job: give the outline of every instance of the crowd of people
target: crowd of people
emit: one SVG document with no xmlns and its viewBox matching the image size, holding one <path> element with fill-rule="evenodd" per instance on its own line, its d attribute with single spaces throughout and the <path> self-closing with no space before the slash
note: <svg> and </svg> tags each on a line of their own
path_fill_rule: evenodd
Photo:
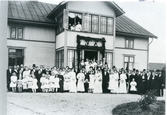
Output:
<svg viewBox="0 0 167 115">
<path fill-rule="evenodd" d="M 114 65 L 112 68 L 108 68 L 108 64 L 104 61 L 103 60 L 99 63 L 95 63 L 97 62 L 93 60 L 86 59 L 86 63 L 82 60 L 79 67 L 71 68 L 67 67 L 63 68 L 57 68 L 56 66 L 49 68 L 51 67 L 45 67 L 44 65 L 36 66 L 34 63 L 32 67 L 29 67 L 23 65 L 23 64 L 15 66 L 9 66 L 8 70 L 7 71 L 7 87 L 8 91 L 17 92 L 34 92 L 32 93 L 41 92 L 53 92 L 51 93 L 58 92 L 85 93 L 83 92 L 90 93 L 128 93 L 145 94 L 146 92 L 147 91 L 152 90 L 156 91 L 156 95 L 159 96 L 163 96 L 163 90 L 165 87 L 165 75 L 162 71 L 158 70 L 154 71 L 151 71 L 144 69 L 140 71 L 134 68 L 134 69 L 130 71 L 126 70 L 122 68 L 118 70 Z"/>
</svg>

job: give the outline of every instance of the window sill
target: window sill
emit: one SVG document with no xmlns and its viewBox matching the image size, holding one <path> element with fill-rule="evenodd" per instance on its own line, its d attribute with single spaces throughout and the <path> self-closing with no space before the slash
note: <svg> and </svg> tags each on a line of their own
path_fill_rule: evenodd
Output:
<svg viewBox="0 0 167 115">
<path fill-rule="evenodd" d="M 73 32 L 86 33 L 94 34 L 105 35 L 109 35 L 113 36 L 113 34 L 110 34 L 98 33 L 93 32 L 81 31 L 70 30 L 68 29 L 67 31 Z"/>
</svg>

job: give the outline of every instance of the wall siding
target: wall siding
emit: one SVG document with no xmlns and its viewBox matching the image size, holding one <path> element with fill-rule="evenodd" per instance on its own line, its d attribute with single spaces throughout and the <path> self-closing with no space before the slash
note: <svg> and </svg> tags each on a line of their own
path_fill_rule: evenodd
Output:
<svg viewBox="0 0 167 115">
<path fill-rule="evenodd" d="M 144 38 L 143 39 L 141 38 L 134 38 L 134 49 L 138 49 L 147 50 L 148 39 Z M 115 45 L 115 47 L 125 48 L 125 37 L 120 36 L 116 36 Z M 128 38 L 127 36 L 126 38 Z"/>
<path fill-rule="evenodd" d="M 139 50 L 138 51 L 134 50 L 118 49 L 116 47 L 115 52 L 115 58 L 116 56 L 115 61 L 115 65 L 117 68 L 121 68 L 125 66 L 123 65 L 124 63 L 124 55 L 133 55 L 135 56 L 135 60 L 134 67 L 135 68 L 140 70 L 147 69 L 147 51 L 143 51 Z"/>
<path fill-rule="evenodd" d="M 68 1 L 67 8 L 68 9 L 77 11 L 81 12 L 79 11 L 83 12 L 87 12 L 95 14 L 100 14 L 107 15 L 113 17 L 115 17 L 115 13 L 113 9 L 110 5 L 103 1 L 70 1 L 69 3 Z"/>
<path fill-rule="evenodd" d="M 78 46 L 77 45 L 77 35 L 88 37 L 97 38 L 103 38 L 104 37 L 106 41 L 106 45 L 105 43 L 106 47 L 106 49 L 113 50 L 113 36 L 109 35 L 104 35 L 96 34 L 88 33 L 78 32 L 68 31 L 67 34 L 68 38 L 67 36 L 67 46 L 74 47 Z"/>
<path fill-rule="evenodd" d="M 55 28 L 42 27 L 40 26 L 41 27 L 33 26 L 27 26 L 21 25 L 23 26 L 18 25 L 21 27 L 22 27 L 24 28 L 23 33 L 23 39 L 30 40 L 35 40 L 44 41 L 48 41 L 55 42 Z M 8 24 L 8 30 L 7 37 L 10 38 L 10 27 Z M 17 28 L 17 25 L 16 26 Z"/>
<path fill-rule="evenodd" d="M 41 64 L 46 66 L 50 66 L 51 67 L 55 65 L 55 43 L 50 43 L 38 42 L 22 41 L 16 40 L 18 41 L 14 40 L 7 40 L 7 45 L 9 48 L 12 47 L 21 47 L 25 48 L 24 57 L 25 55 L 24 61 L 24 65 L 29 66 L 33 67 L 32 66 L 32 64 L 41 65 Z"/>
</svg>

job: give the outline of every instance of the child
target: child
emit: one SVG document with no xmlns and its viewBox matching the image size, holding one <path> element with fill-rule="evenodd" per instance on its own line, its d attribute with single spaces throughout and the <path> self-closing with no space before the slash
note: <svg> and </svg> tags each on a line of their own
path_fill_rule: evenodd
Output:
<svg viewBox="0 0 167 115">
<path fill-rule="evenodd" d="M 32 86 L 32 80 L 33 78 L 32 77 L 34 74 L 33 70 L 32 72 L 27 79 L 28 88 L 28 92 L 31 92 Z"/>
<path fill-rule="evenodd" d="M 15 72 L 14 71 L 11 77 L 11 81 L 10 86 L 12 88 L 12 92 L 16 92 L 16 87 L 17 81 L 17 77 Z"/>
<path fill-rule="evenodd" d="M 17 82 L 18 92 L 22 92 L 22 71 L 20 69 L 19 74 L 19 78 Z"/>
<path fill-rule="evenodd" d="M 89 75 L 90 80 L 89 85 L 89 92 L 92 93 L 93 93 L 94 87 L 94 83 L 95 77 L 93 73 L 94 73 L 93 70 L 92 70 Z"/>
<path fill-rule="evenodd" d="M 44 91 L 47 93 L 49 90 L 49 77 L 45 75 L 44 84 Z"/>
<path fill-rule="evenodd" d="M 60 87 L 59 84 L 59 78 L 57 73 L 55 76 L 54 83 L 56 92 L 57 92 L 59 87 Z"/>
<path fill-rule="evenodd" d="M 54 80 L 55 76 L 54 72 L 52 72 L 50 77 L 49 80 L 49 88 L 51 92 L 54 92 L 54 88 L 55 88 L 54 84 Z"/>
<path fill-rule="evenodd" d="M 130 92 L 134 94 L 135 93 L 137 92 L 136 85 L 137 87 L 137 83 L 136 83 L 134 78 L 133 78 L 130 84 L 131 88 L 130 86 Z"/>
<path fill-rule="evenodd" d="M 32 77 L 33 78 L 32 81 L 32 92 L 35 93 L 36 93 L 36 89 L 38 89 L 37 82 L 37 80 L 34 74 Z"/>
<path fill-rule="evenodd" d="M 45 82 L 45 75 L 46 74 L 42 73 L 42 77 L 40 79 L 41 86 L 42 92 L 45 92 L 44 84 Z"/>
</svg>

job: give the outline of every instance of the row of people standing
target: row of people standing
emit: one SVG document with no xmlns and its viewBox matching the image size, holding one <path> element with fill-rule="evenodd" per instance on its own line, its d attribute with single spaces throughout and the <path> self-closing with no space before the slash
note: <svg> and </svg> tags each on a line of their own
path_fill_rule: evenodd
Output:
<svg viewBox="0 0 167 115">
<path fill-rule="evenodd" d="M 50 70 L 49 68 L 45 69 L 41 66 L 39 70 L 35 65 L 32 70 L 28 69 L 28 67 L 22 69 L 22 65 L 17 74 L 16 71 L 12 70 L 8 70 L 8 72 L 11 71 L 16 73 L 17 78 L 19 86 L 20 88 L 21 80 L 22 77 L 22 88 L 27 91 L 28 88 L 29 92 L 33 87 L 34 91 L 36 88 L 38 92 L 44 91 L 45 92 L 51 91 L 68 92 L 80 92 L 107 93 L 125 93 L 129 92 L 143 94 L 148 90 L 156 90 L 158 96 L 163 95 L 164 81 L 164 77 L 161 72 L 161 71 L 152 72 L 148 71 L 146 72 L 145 70 L 139 73 L 139 71 L 137 70 L 133 70 L 130 74 L 126 72 L 123 68 L 119 73 L 115 67 L 111 68 L 113 69 L 101 68 L 95 69 L 91 66 L 89 67 L 89 71 L 83 69 L 82 68 L 80 72 L 76 72 L 75 70 L 67 68 L 61 69 L 54 67 Z M 32 86 L 32 79 L 35 79 L 33 84 L 37 84 Z M 48 80 L 42 80 L 40 79 L 44 77 L 44 78 Z M 54 84 L 50 85 L 50 81 Z M 27 78 L 26 77 L 26 76 L 32 76 Z M 56 83 L 55 82 L 56 80 L 58 82 Z M 28 80 L 24 80 L 26 79 L 28 78 Z M 27 83 L 23 83 L 27 81 Z M 27 85 L 27 89 L 25 88 Z M 44 82 L 46 81 L 47 83 Z M 19 87 L 18 90 L 20 89 Z M 47 89 L 45 90 L 42 89 Z"/>
</svg>

